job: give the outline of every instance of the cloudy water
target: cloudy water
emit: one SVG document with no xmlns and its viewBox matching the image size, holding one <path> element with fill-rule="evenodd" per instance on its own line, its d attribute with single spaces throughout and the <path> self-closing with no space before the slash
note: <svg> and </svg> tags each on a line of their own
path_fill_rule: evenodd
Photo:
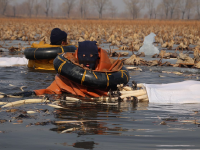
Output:
<svg viewBox="0 0 200 150">
<path fill-rule="evenodd" d="M 60 109 L 52 107 L 47 103 L 22 105 L 17 107 L 0 109 L 0 148 L 7 150 L 18 150 L 27 149 L 31 150 L 40 149 L 56 150 L 73 149 L 83 149 L 98 150 L 107 149 L 111 150 L 122 149 L 139 149 L 143 150 L 147 149 L 166 150 L 195 150 L 200 149 L 200 104 L 164 104 L 138 103 L 130 101 L 122 102 L 118 104 L 107 105 L 91 102 L 83 99 L 82 101 L 72 102 L 61 101 L 62 106 L 66 109 Z M 28 91 L 39 89 L 45 89 L 51 84 L 55 77 L 56 71 L 41 71 L 27 68 L 27 66 L 13 66 L 11 67 L 0 67 L 0 93 L 11 94 L 21 92 L 22 89 Z M 130 78 L 129 86 L 134 81 L 138 83 L 156 84 L 178 82 L 188 80 L 195 80 L 199 81 L 200 77 L 199 69 L 166 67 L 151 67 L 139 66 L 138 70 L 129 70 Z M 22 53 L 9 53 L 8 49 L 11 45 L 18 46 L 19 41 L 10 42 L 6 41 L 7 48 L 2 49 L 4 53 L 0 53 L 1 57 L 23 57 Z M 5 97 L 0 99 L 0 102 L 11 102 L 27 98 L 11 98 Z M 56 104 L 56 100 L 63 98 L 56 95 L 48 97 L 52 104 Z M 27 43 L 21 42 L 22 47 L 31 46 Z M 103 44 L 103 48 L 109 50 L 108 44 Z M 170 61 L 173 65 L 177 60 L 164 60 L 162 61 Z M 146 55 L 145 60 L 152 60 L 154 59 Z M 27 97 L 30 99 L 38 99 L 42 97 Z M 132 52 L 126 51 L 130 53 L 127 58 L 132 55 Z M 117 47 L 111 47 L 113 50 Z M 123 52 L 119 50 L 118 52 Z"/>
<path fill-rule="evenodd" d="M 120 149 L 158 149 L 156 150 L 171 149 L 200 149 L 200 104 L 168 104 L 164 105 L 147 103 L 123 102 L 116 105 L 110 106 L 91 103 L 76 102 L 70 103 L 63 102 L 63 106 L 67 109 L 57 109 L 49 106 L 45 103 L 37 104 L 22 105 L 18 107 L 10 108 L 2 108 L 0 114 L 1 125 L 0 132 L 0 141 L 1 149 L 12 150 L 16 150 L 27 149 L 31 150 L 40 149 L 58 150 L 67 149 L 107 149 L 111 150 Z M 24 86 L 23 90 L 30 90 L 46 88 L 51 84 L 54 79 L 56 72 L 38 71 L 29 69 L 25 66 L 20 66 L 16 67 L 1 67 L 0 78 L 0 91 L 7 94 L 11 93 L 20 92 L 20 87 Z M 176 82 L 193 79 L 198 81 L 199 72 L 191 71 L 186 71 L 181 75 L 170 73 L 162 73 L 163 70 L 173 71 L 173 68 L 169 69 L 166 67 L 161 69 L 157 67 L 141 67 L 140 70 L 130 70 L 131 79 L 129 85 L 133 81 L 140 83 L 150 83 L 152 84 Z M 10 102 L 22 99 L 19 98 L 2 98 L 0 101 L 5 102 Z M 61 99 L 56 95 L 50 97 L 50 100 Z M 60 123 L 56 121 L 69 121 L 64 123 Z M 37 97 L 29 97 L 32 98 L 39 98 Z"/>
</svg>

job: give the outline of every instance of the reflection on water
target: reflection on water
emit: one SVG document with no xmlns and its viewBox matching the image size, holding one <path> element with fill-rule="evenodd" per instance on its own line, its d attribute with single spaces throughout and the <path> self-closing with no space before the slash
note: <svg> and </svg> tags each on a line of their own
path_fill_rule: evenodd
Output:
<svg viewBox="0 0 200 150">
<path fill-rule="evenodd" d="M 58 123 L 54 122 L 55 127 L 50 129 L 51 131 L 55 131 L 60 134 L 75 133 L 79 136 L 84 135 L 135 135 L 134 132 L 142 132 L 149 133 L 160 132 L 160 128 L 158 131 L 157 127 L 165 124 L 167 128 L 164 128 L 168 131 L 178 132 L 180 130 L 192 130 L 188 127 L 195 124 L 197 128 L 200 124 L 200 114 L 199 112 L 200 104 L 193 104 L 175 105 L 177 104 L 170 105 L 166 105 L 143 103 L 137 103 L 130 101 L 126 102 L 122 102 L 117 105 L 110 106 L 106 105 L 84 102 L 82 102 L 65 104 L 60 106 L 65 107 L 65 109 L 58 109 L 54 112 L 54 116 L 56 120 L 67 121 L 63 123 Z M 139 136 L 154 136 L 145 134 Z M 149 129 L 149 125 L 151 126 Z"/>
<path fill-rule="evenodd" d="M 137 103 L 130 101 L 120 103 L 116 105 L 104 105 L 100 103 L 92 102 L 85 99 L 75 102 L 65 101 L 57 101 L 59 105 L 66 109 L 59 109 L 53 108 L 45 104 L 34 104 L 24 105 L 14 108 L 0 109 L 0 123 L 1 127 L 0 132 L 1 144 L 8 149 L 13 149 L 17 146 L 20 149 L 28 149 L 32 150 L 44 148 L 49 149 L 114 149 L 146 149 L 197 149 L 200 147 L 199 140 L 200 118 L 200 104 L 180 104 L 166 105 L 143 103 Z M 25 90 L 29 90 L 40 89 L 48 87 L 54 79 L 56 72 L 38 71 L 30 69 L 24 67 L 7 67 L 1 68 L 0 77 L 0 92 L 9 93 L 20 92 L 20 86 L 26 86 Z M 187 79 L 186 75 L 165 74 L 165 78 L 159 78 L 159 74 L 164 74 L 156 68 L 152 71 L 147 67 L 143 67 L 142 71 L 130 71 L 131 81 L 135 81 L 138 83 L 165 83 L 182 81 Z M 19 100 L 14 98 L 1 98 L 0 102 L 9 102 Z M 56 96 L 50 97 L 50 101 L 54 103 L 62 97 Z M 26 145 L 18 144 L 19 135 Z M 33 110 L 36 113 L 26 113 Z M 59 123 L 57 121 L 66 121 Z M 7 144 L 8 140 L 11 144 Z M 29 141 L 34 141 L 35 144 Z"/>
<path fill-rule="evenodd" d="M 91 142 L 80 142 L 74 143 L 73 147 L 78 148 L 91 149 L 93 149 L 96 143 L 95 144 L 92 140 Z"/>
<path fill-rule="evenodd" d="M 120 124 L 115 124 L 114 126 L 110 127 L 109 126 L 105 121 L 113 120 L 120 118 L 120 113 L 129 109 L 130 108 L 125 108 L 124 110 L 120 109 L 122 108 L 120 104 L 116 106 L 109 106 L 95 103 L 81 102 L 83 103 L 78 102 L 80 103 L 73 103 L 61 105 L 61 106 L 69 109 L 65 110 L 67 109 L 60 109 L 55 111 L 54 113 L 54 117 L 60 120 L 63 120 L 72 121 L 72 123 L 57 124 L 55 123 L 56 127 L 49 130 L 55 131 L 59 133 L 75 133 L 79 135 L 96 135 L 94 134 L 103 135 L 107 135 L 109 134 L 118 135 L 122 134 L 119 132 L 123 131 L 127 131 L 128 130 L 120 126 Z M 85 121 L 87 122 L 73 122 L 74 120 Z M 134 108 L 128 104 L 128 107 L 132 107 L 130 109 L 136 109 Z M 97 120 L 99 121 L 94 121 Z"/>
</svg>

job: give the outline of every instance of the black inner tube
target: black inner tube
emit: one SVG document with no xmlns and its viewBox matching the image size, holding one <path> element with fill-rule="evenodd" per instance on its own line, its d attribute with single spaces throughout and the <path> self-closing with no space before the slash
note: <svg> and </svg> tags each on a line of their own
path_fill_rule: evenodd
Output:
<svg viewBox="0 0 200 150">
<path fill-rule="evenodd" d="M 56 58 L 59 53 L 63 53 L 63 51 L 66 52 L 75 52 L 75 51 L 77 48 L 75 46 L 71 45 L 67 46 L 62 46 L 62 49 L 61 47 L 57 47 L 41 48 L 29 48 L 25 49 L 24 54 L 26 58 L 31 60 L 46 59 L 52 59 Z"/>
<path fill-rule="evenodd" d="M 97 72 L 90 70 L 86 70 L 79 66 L 73 63 L 69 60 L 64 57 L 62 56 L 64 55 L 58 55 L 54 60 L 54 67 L 58 74 L 60 74 L 66 77 L 70 80 L 82 85 L 96 88 L 111 89 L 115 89 L 118 84 L 126 84 L 129 82 L 130 78 L 128 70 L 123 66 L 121 70 L 120 71 L 112 72 L 107 72 L 109 73 L 103 72 Z"/>
</svg>

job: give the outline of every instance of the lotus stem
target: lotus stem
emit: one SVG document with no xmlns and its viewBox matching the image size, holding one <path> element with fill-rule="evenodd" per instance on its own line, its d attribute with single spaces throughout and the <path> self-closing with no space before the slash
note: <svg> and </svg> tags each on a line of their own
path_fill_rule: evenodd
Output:
<svg viewBox="0 0 200 150">
<path fill-rule="evenodd" d="M 137 84 L 138 89 L 139 88 L 143 88 L 144 86 L 144 85 L 140 83 L 141 84 Z"/>
<path fill-rule="evenodd" d="M 21 100 L 13 102 L 8 103 L 5 105 L 1 107 L 3 108 L 10 107 L 14 107 L 20 105 L 27 104 L 40 103 L 49 102 L 49 100 L 39 99 L 24 99 L 26 100 Z"/>
<path fill-rule="evenodd" d="M 118 105 L 118 103 L 102 103 L 105 105 Z"/>
<path fill-rule="evenodd" d="M 66 108 L 56 105 L 50 104 L 46 104 L 49 106 L 54 108 L 65 109 L 66 109 Z"/>
<path fill-rule="evenodd" d="M 73 101 L 79 101 L 81 100 L 76 98 L 70 97 L 66 97 L 66 100 Z"/>
<path fill-rule="evenodd" d="M 37 113 L 39 112 L 33 111 L 27 111 L 28 114 L 32 114 Z"/>
<path fill-rule="evenodd" d="M 12 98 L 22 98 L 22 96 L 16 96 L 10 95 L 6 95 L 7 97 Z"/>
<path fill-rule="evenodd" d="M 139 67 L 126 67 L 128 70 L 137 69 Z"/>
<path fill-rule="evenodd" d="M 61 134 L 72 131 L 79 129 L 81 128 L 69 128 L 71 129 L 67 129 L 61 132 Z"/>
<path fill-rule="evenodd" d="M 0 95 L 0 99 L 6 97 L 4 95 Z"/>
<path fill-rule="evenodd" d="M 8 103 L 9 102 L 0 102 L 0 105 L 4 105 Z"/>
<path fill-rule="evenodd" d="M 135 93 L 144 92 L 143 88 L 142 90 L 138 90 L 130 91 L 122 91 L 118 92 L 122 94 L 120 95 L 125 95 Z"/>
<path fill-rule="evenodd" d="M 145 95 L 142 95 L 137 97 L 139 101 L 142 100 L 148 99 L 148 97 L 145 93 Z"/>
<path fill-rule="evenodd" d="M 20 87 L 21 91 L 25 91 L 22 89 L 26 87 L 26 86 L 22 86 Z"/>
<path fill-rule="evenodd" d="M 106 102 L 110 101 L 114 102 L 119 99 L 117 98 L 119 97 L 111 97 L 113 98 L 107 97 L 97 97 L 95 98 L 91 98 L 91 100 L 99 101 Z"/>
<path fill-rule="evenodd" d="M 126 91 L 130 91 L 134 90 L 130 87 L 126 86 L 122 88 Z"/>
<path fill-rule="evenodd" d="M 121 99 L 128 97 L 136 96 L 135 97 L 141 96 L 146 94 L 146 91 L 142 90 L 144 91 L 132 91 L 132 93 L 123 95 L 120 96 Z"/>
</svg>

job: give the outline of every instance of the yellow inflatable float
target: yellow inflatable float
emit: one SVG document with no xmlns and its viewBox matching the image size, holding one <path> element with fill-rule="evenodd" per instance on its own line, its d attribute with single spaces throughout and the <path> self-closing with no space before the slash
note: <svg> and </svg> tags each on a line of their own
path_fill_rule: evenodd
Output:
<svg viewBox="0 0 200 150">
<path fill-rule="evenodd" d="M 58 56 L 56 55 L 64 53 L 69 52 L 75 52 L 75 51 L 77 48 L 75 46 L 71 45 L 61 46 L 63 45 L 56 45 L 44 44 L 44 42 L 42 41 L 38 43 L 33 43 L 30 48 L 25 49 L 24 54 L 25 56 L 28 60 L 28 67 L 31 68 L 43 70 L 56 70 L 54 69 L 53 60 Z"/>
</svg>

